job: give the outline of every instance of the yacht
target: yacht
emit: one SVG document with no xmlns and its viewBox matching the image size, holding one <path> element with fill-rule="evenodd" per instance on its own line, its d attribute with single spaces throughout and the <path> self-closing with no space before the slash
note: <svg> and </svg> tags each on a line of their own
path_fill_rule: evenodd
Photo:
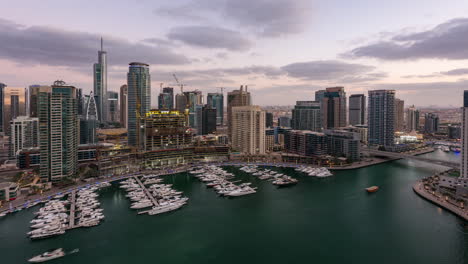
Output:
<svg viewBox="0 0 468 264">
<path fill-rule="evenodd" d="M 28 262 L 33 263 L 39 263 L 62 257 L 66 256 L 65 255 L 65 253 L 62 248 L 57 248 L 59 249 L 53 249 L 40 255 L 34 257 L 28 260 Z"/>
</svg>

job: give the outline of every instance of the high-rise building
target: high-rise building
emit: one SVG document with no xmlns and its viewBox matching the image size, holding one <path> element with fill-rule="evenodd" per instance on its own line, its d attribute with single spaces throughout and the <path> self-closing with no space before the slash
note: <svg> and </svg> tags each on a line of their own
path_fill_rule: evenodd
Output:
<svg viewBox="0 0 468 264">
<path fill-rule="evenodd" d="M 395 99 L 395 131 L 404 131 L 404 100 L 403 100 L 396 98 Z"/>
<path fill-rule="evenodd" d="M 30 87 L 29 85 L 28 96 L 28 101 L 27 105 L 30 105 L 26 108 L 28 108 L 28 111 L 25 112 L 31 117 L 37 117 L 37 99 L 39 91 L 43 86 L 39 85 L 31 85 Z"/>
<path fill-rule="evenodd" d="M 254 106 L 242 106 L 232 107 L 232 128 L 232 148 L 236 151 L 246 154 L 265 154 L 266 147 L 265 146 L 265 112 L 258 106 Z"/>
<path fill-rule="evenodd" d="M 107 95 L 108 99 L 108 112 L 107 121 L 110 122 L 115 123 L 119 122 L 120 118 L 118 117 L 120 116 L 118 102 L 119 104 L 119 100 L 118 98 L 119 94 L 116 92 L 112 91 L 108 91 Z"/>
<path fill-rule="evenodd" d="M 323 101 L 322 100 L 325 96 L 326 90 L 319 90 L 315 92 L 315 101 L 319 102 Z"/>
<path fill-rule="evenodd" d="M 77 111 L 77 99 L 75 87 L 66 85 L 64 81 L 57 81 L 50 87 L 44 87 L 40 89 L 38 96 L 39 139 L 40 151 L 40 176 L 42 181 L 59 181 L 66 177 L 71 177 L 75 176 L 77 172 L 78 154 L 78 137 L 79 125 Z"/>
<path fill-rule="evenodd" d="M 416 109 L 414 105 L 410 107 L 409 107 L 406 112 L 406 130 L 409 132 L 415 131 L 419 130 L 420 116 L 419 110 Z"/>
<path fill-rule="evenodd" d="M 181 94 L 177 94 L 175 97 L 176 105 L 176 110 L 182 113 L 184 113 L 186 108 L 187 109 L 188 109 L 188 105 L 187 98 L 182 92 Z"/>
<path fill-rule="evenodd" d="M 101 37 L 101 49 L 98 53 L 98 62 L 94 64 L 94 94 L 97 99 L 96 104 L 97 102 L 99 121 L 103 122 L 103 123 L 108 121 L 107 118 L 108 111 L 107 102 L 107 53 L 103 49 L 103 41 Z"/>
<path fill-rule="evenodd" d="M 302 130 L 321 131 L 321 118 L 320 103 L 315 101 L 297 101 L 292 113 L 291 125 L 292 129 L 297 130 Z"/>
<path fill-rule="evenodd" d="M 449 125 L 448 128 L 448 135 L 449 139 L 461 139 L 461 126 L 457 125 Z"/>
<path fill-rule="evenodd" d="M 97 103 L 96 102 L 97 96 L 94 95 L 92 91 L 89 96 L 86 96 L 86 101 L 84 109 L 84 115 L 80 119 L 80 135 L 79 144 L 94 144 L 98 142 L 97 134 L 96 132 L 98 125 L 99 120 L 98 113 Z"/>
<path fill-rule="evenodd" d="M 291 118 L 287 116 L 281 116 L 279 117 L 278 118 L 278 126 L 281 127 L 285 127 L 290 128 L 291 126 Z"/>
<path fill-rule="evenodd" d="M 207 98 L 207 104 L 212 108 L 216 109 L 216 124 L 219 126 L 223 125 L 224 113 L 224 95 L 221 93 L 208 93 Z"/>
<path fill-rule="evenodd" d="M 249 106 L 252 104 L 250 92 L 247 91 L 248 87 L 246 85 L 245 87 L 245 91 L 243 85 L 241 85 L 239 90 L 234 90 L 230 92 L 228 92 L 227 99 L 227 115 L 228 133 L 228 137 L 231 138 L 232 134 L 232 109 L 233 107 L 244 106 Z"/>
<path fill-rule="evenodd" d="M 189 109 L 189 125 L 194 128 L 198 127 L 197 120 L 197 110 L 196 112 L 197 105 L 202 105 L 203 103 L 203 99 L 202 92 L 197 90 L 193 91 L 190 91 L 184 92 L 187 102 L 187 109 Z"/>
<path fill-rule="evenodd" d="M 394 142 L 395 108 L 394 104 L 395 98 L 395 90 L 373 90 L 368 93 L 368 142 L 370 145 L 393 146 Z"/>
<path fill-rule="evenodd" d="M 85 113 L 84 114 L 85 108 L 85 101 L 83 95 L 83 89 L 79 88 L 77 88 L 77 112 L 79 117 L 81 118 Z"/>
<path fill-rule="evenodd" d="M 159 95 L 158 98 L 158 108 L 160 109 L 169 110 L 174 109 L 174 95 L 173 88 L 171 87 L 165 87 Z"/>
<path fill-rule="evenodd" d="M 10 137 L 9 156 L 11 158 L 16 158 L 16 154 L 23 149 L 36 148 L 39 146 L 38 122 L 39 122 L 38 118 L 33 118 L 25 116 L 20 116 L 10 121 L 11 133 Z"/>
<path fill-rule="evenodd" d="M 3 83 L 0 83 L 0 132 L 4 132 L 4 97 L 4 91 L 7 85 Z"/>
<path fill-rule="evenodd" d="M 365 124 L 366 120 L 366 98 L 364 94 L 354 94 L 349 97 L 349 124 L 352 125 L 361 125 Z"/>
<path fill-rule="evenodd" d="M 425 116 L 424 132 L 427 133 L 434 133 L 438 132 L 439 128 L 439 116 L 433 113 L 426 113 Z"/>
<path fill-rule="evenodd" d="M 120 88 L 120 120 L 122 127 L 128 128 L 128 86 L 126 85 L 122 85 Z"/>
<path fill-rule="evenodd" d="M 151 151 L 168 148 L 175 148 L 190 145 L 193 137 L 190 127 L 188 125 L 188 112 L 170 111 L 151 110 L 142 117 L 140 122 L 144 129 L 140 131 L 141 135 L 140 137 L 144 139 L 141 150 L 144 151 Z"/>
<path fill-rule="evenodd" d="M 197 127 L 198 135 L 205 135 L 210 134 L 216 131 L 216 122 L 217 112 L 215 108 L 211 108 L 211 106 L 207 105 L 198 105 L 197 108 Z"/>
<path fill-rule="evenodd" d="M 461 140 L 462 144 L 461 155 L 460 176 L 465 179 L 468 179 L 468 90 L 464 90 L 464 97 L 462 111 L 462 119 Z"/>
<path fill-rule="evenodd" d="M 270 128 L 273 127 L 273 113 L 269 112 L 266 112 L 266 121 L 265 125 L 266 123 L 266 128 Z"/>
<path fill-rule="evenodd" d="M 148 64 L 136 62 L 129 63 L 129 71 L 127 75 L 128 95 L 128 145 L 133 147 L 142 148 L 145 139 L 141 137 L 140 131 L 143 129 L 140 123 L 142 119 L 150 109 L 151 99 L 151 84 L 149 68 Z"/>
<path fill-rule="evenodd" d="M 321 103 L 322 125 L 324 129 L 329 129 L 342 127 L 346 127 L 346 113 L 347 109 L 346 105 L 346 94 L 343 87 L 332 87 L 330 88 L 326 88 L 323 99 L 322 99 Z"/>
<path fill-rule="evenodd" d="M 23 116 L 26 115 L 25 98 L 25 89 L 23 88 L 6 87 L 4 90 L 4 113 L 3 117 L 4 125 L 4 131 L 9 135 L 10 127 L 10 121 L 14 119 L 19 116 Z"/>
</svg>

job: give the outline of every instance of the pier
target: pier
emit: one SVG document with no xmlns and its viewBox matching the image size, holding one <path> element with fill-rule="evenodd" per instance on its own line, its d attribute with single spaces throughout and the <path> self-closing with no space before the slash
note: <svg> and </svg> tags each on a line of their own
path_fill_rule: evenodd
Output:
<svg viewBox="0 0 468 264">
<path fill-rule="evenodd" d="M 68 229 L 72 229 L 75 228 L 75 220 L 76 202 L 76 189 L 72 191 L 70 195 L 71 195 L 70 213 L 69 216 L 69 224 Z"/>
<path fill-rule="evenodd" d="M 134 176 L 134 178 L 138 183 L 141 187 L 149 199 L 153 202 L 154 206 L 159 206 L 159 204 L 155 198 L 153 196 L 148 190 L 138 177 Z"/>
</svg>

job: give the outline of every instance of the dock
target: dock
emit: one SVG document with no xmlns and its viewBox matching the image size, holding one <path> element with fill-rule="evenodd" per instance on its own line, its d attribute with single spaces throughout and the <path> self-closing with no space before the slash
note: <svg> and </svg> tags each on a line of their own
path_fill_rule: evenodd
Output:
<svg viewBox="0 0 468 264">
<path fill-rule="evenodd" d="M 70 195 L 71 195 L 70 213 L 69 216 L 69 224 L 68 229 L 73 229 L 75 226 L 75 220 L 76 202 L 76 189 L 72 191 Z"/>
<path fill-rule="evenodd" d="M 153 203 L 154 206 L 159 206 L 159 204 L 158 202 L 148 190 L 138 177 L 134 176 L 134 178 L 138 183 L 143 190 L 147 196 Z"/>
</svg>

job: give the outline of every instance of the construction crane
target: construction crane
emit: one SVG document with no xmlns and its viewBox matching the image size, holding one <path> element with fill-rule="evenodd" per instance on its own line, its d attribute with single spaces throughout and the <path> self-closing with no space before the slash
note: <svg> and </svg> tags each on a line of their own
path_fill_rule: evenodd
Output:
<svg viewBox="0 0 468 264">
<path fill-rule="evenodd" d="M 175 74 L 174 72 L 173 76 L 176 82 L 177 83 L 173 85 L 175 86 L 179 86 L 181 90 L 182 95 L 183 93 L 183 87 L 188 85 L 180 83 L 176 75 Z"/>
</svg>

